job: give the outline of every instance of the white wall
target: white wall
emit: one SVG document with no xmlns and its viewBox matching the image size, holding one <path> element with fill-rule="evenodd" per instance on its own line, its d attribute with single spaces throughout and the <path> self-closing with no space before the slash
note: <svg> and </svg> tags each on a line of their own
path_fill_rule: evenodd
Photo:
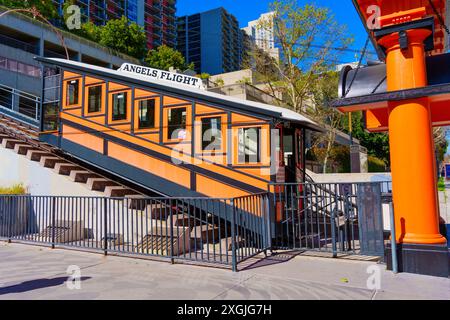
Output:
<svg viewBox="0 0 450 320">
<path fill-rule="evenodd" d="M 67 176 L 63 176 L 56 173 L 51 169 L 45 168 L 38 163 L 27 159 L 25 156 L 16 154 L 13 150 L 7 149 L 0 146 L 0 186 L 4 187 L 8 187 L 14 184 L 21 183 L 26 187 L 31 195 L 45 195 L 68 196 L 103 196 L 103 193 L 96 192 L 89 190 L 85 184 L 72 182 Z"/>
</svg>

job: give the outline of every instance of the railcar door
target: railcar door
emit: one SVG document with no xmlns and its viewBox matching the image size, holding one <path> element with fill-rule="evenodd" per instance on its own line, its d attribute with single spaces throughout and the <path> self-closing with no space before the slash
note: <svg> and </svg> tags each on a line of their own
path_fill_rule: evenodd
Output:
<svg viewBox="0 0 450 320">
<path fill-rule="evenodd" d="M 302 129 L 296 129 L 295 132 L 295 139 L 296 153 L 295 151 L 296 159 L 296 181 L 297 183 L 301 183 L 305 182 L 306 171 L 305 168 L 305 149 L 304 130 Z"/>
</svg>

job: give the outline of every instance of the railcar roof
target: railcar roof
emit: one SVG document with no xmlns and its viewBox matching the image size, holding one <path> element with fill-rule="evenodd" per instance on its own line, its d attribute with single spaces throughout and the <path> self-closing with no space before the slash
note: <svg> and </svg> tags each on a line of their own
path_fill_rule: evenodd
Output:
<svg viewBox="0 0 450 320">
<path fill-rule="evenodd" d="M 234 108 L 252 112 L 280 119 L 298 123 L 310 129 L 317 131 L 323 131 L 317 123 L 308 118 L 289 109 L 272 105 L 245 100 L 191 87 L 175 84 L 168 82 L 155 80 L 138 74 L 134 75 L 128 73 L 75 61 L 65 59 L 36 57 L 35 59 L 45 64 L 50 64 L 95 74 L 112 78 L 120 79 L 124 81 L 135 83 L 143 85 L 147 84 L 158 89 L 186 96 L 187 97 L 201 99 L 226 106 L 229 105 Z"/>
</svg>

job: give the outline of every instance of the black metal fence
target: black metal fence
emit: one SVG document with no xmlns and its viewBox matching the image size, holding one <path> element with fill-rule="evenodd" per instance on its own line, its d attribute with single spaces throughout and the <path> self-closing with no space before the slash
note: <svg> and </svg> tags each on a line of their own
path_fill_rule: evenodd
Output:
<svg viewBox="0 0 450 320">
<path fill-rule="evenodd" d="M 119 198 L 16 195 L 0 195 L 0 239 L 14 241 L 38 243 L 61 247 L 71 247 L 109 253 L 158 257 L 172 261 L 187 261 L 226 266 L 236 270 L 239 263 L 268 250 L 309 250 L 331 253 L 335 258 L 341 254 L 354 254 L 376 256 L 384 256 L 384 245 L 390 230 L 386 221 L 389 217 L 389 204 L 382 195 L 390 193 L 390 183 L 326 183 L 276 184 L 271 186 L 272 192 L 233 198 L 145 198 L 141 197 Z"/>
<path fill-rule="evenodd" d="M 182 260 L 223 265 L 237 270 L 237 264 L 268 249 L 270 242 L 268 238 L 268 194 L 260 194 L 237 198 L 140 198 L 121 198 L 9 195 L 0 195 L 0 239 L 6 240 L 47 244 L 53 247 L 60 246 L 123 254 L 162 257 L 171 261 Z"/>
<path fill-rule="evenodd" d="M 273 225 L 273 240 L 272 247 L 280 249 L 307 250 L 329 252 L 335 257 L 341 254 L 352 254 L 378 256 L 384 256 L 384 243 L 390 231 L 389 222 L 389 205 L 382 204 L 383 195 L 389 193 L 391 189 L 390 182 L 377 182 L 373 183 L 309 183 L 273 184 L 272 204 L 275 214 L 275 221 Z"/>
</svg>

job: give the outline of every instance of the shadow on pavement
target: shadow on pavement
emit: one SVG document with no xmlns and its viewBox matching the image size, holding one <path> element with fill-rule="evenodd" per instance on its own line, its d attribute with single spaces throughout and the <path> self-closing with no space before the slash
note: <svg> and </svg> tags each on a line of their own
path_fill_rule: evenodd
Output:
<svg viewBox="0 0 450 320">
<path fill-rule="evenodd" d="M 23 282 L 18 284 L 0 288 L 0 295 L 15 293 L 21 293 L 35 290 L 45 288 L 58 286 L 64 284 L 68 279 L 68 277 L 57 277 L 59 278 L 45 279 L 37 279 Z M 91 279 L 91 277 L 81 277 L 80 280 L 83 281 Z"/>
<path fill-rule="evenodd" d="M 240 270 L 248 270 L 267 266 L 272 265 L 284 263 L 288 262 L 296 256 L 302 253 L 301 251 L 288 251 L 290 252 L 274 253 L 273 253 L 269 256 L 263 258 L 251 259 L 247 260 L 247 263 L 243 262 L 240 265 Z M 242 265 L 247 264 L 244 266 Z"/>
</svg>

